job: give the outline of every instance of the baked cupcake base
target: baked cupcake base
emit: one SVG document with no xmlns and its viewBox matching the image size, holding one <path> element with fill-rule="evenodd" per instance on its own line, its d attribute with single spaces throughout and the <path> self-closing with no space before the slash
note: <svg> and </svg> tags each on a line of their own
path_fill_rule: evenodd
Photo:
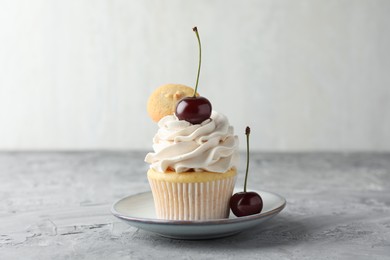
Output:
<svg viewBox="0 0 390 260">
<path fill-rule="evenodd" d="M 224 173 L 208 172 L 186 172 L 182 173 L 170 172 L 158 172 L 153 169 L 149 169 L 147 174 L 153 195 L 157 217 L 161 219 L 174 220 L 201 220 L 227 218 L 230 212 L 229 201 L 232 195 L 236 178 L 236 170 L 232 169 Z"/>
</svg>

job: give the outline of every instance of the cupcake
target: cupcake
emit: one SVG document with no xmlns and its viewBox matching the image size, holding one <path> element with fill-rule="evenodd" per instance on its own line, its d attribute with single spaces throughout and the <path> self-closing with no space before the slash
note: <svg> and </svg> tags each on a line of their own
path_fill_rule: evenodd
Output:
<svg viewBox="0 0 390 260">
<path fill-rule="evenodd" d="M 147 154 L 145 160 L 150 166 L 147 175 L 153 195 L 157 217 L 161 219 L 174 220 L 202 220 L 228 218 L 230 210 L 229 203 L 234 187 L 237 173 L 238 153 L 238 138 L 234 135 L 233 127 L 229 125 L 227 117 L 213 110 L 211 104 L 206 98 L 198 96 L 197 91 L 201 63 L 201 47 L 199 35 L 196 26 L 192 29 L 196 34 L 199 45 L 199 64 L 195 90 L 187 86 L 176 84 L 169 84 L 161 86 L 153 92 L 148 101 L 147 110 L 151 118 L 158 123 L 159 129 L 153 140 L 153 152 Z"/>
<path fill-rule="evenodd" d="M 159 129 L 153 140 L 153 152 L 147 154 L 145 160 L 150 166 L 147 175 L 153 195 L 157 217 L 161 219 L 178 220 L 201 220 L 227 218 L 230 212 L 229 202 L 235 184 L 238 159 L 238 138 L 234 134 L 233 127 L 229 125 L 227 117 L 213 110 L 211 116 L 199 124 L 193 124 L 185 120 L 181 120 L 174 114 L 164 116 L 158 122 Z M 178 85 L 171 85 L 171 88 L 177 88 Z M 149 102 L 148 106 L 153 104 Z M 179 90 L 171 91 L 180 92 Z"/>
</svg>

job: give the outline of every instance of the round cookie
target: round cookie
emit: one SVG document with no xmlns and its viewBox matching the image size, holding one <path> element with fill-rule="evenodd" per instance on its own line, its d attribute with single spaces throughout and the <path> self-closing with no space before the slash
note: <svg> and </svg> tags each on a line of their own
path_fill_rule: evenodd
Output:
<svg viewBox="0 0 390 260">
<path fill-rule="evenodd" d="M 194 91 L 194 89 L 190 87 L 184 85 L 178 84 L 166 84 L 157 88 L 150 96 L 147 103 L 147 111 L 149 115 L 153 121 L 157 122 L 165 116 L 174 114 L 177 102 L 181 99 L 185 97 L 192 96 Z"/>
</svg>

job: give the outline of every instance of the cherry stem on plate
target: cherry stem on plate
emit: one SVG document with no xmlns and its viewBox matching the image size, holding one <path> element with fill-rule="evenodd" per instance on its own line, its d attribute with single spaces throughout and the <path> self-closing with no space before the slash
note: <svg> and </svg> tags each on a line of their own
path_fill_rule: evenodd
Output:
<svg viewBox="0 0 390 260">
<path fill-rule="evenodd" d="M 247 125 L 245 132 L 247 145 L 247 152 L 246 150 L 247 155 L 246 168 L 246 172 L 244 186 L 244 192 L 245 192 L 248 190 L 246 189 L 247 185 L 247 181 L 249 166 L 249 141 L 250 129 Z"/>
<path fill-rule="evenodd" d="M 198 40 L 199 52 L 199 57 L 198 70 L 197 74 L 196 83 L 193 95 L 193 97 L 196 97 L 197 90 L 199 79 L 201 64 L 201 44 L 199 34 L 196 26 L 195 28 L 194 26 L 193 30 L 196 34 L 197 40 Z"/>
</svg>

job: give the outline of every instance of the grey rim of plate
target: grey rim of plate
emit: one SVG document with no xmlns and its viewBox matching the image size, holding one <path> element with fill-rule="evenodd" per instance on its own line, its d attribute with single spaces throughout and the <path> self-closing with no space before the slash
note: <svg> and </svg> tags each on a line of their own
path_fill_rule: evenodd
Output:
<svg viewBox="0 0 390 260">
<path fill-rule="evenodd" d="M 230 224 L 246 221 L 254 220 L 275 215 L 284 209 L 286 205 L 286 200 L 281 196 L 275 193 L 266 191 L 256 191 L 259 193 L 267 193 L 279 198 L 282 202 L 281 205 L 271 210 L 248 216 L 243 217 L 227 218 L 223 219 L 203 220 L 194 220 L 190 221 L 184 220 L 169 220 L 153 218 L 132 217 L 132 216 L 125 215 L 117 211 L 115 208 L 119 203 L 131 197 L 141 196 L 152 192 L 148 191 L 127 196 L 120 199 L 115 202 L 111 208 L 111 213 L 116 217 L 120 219 L 129 221 L 142 223 L 147 224 L 153 224 L 176 225 L 191 225 L 195 226 L 200 225 Z"/>
</svg>

